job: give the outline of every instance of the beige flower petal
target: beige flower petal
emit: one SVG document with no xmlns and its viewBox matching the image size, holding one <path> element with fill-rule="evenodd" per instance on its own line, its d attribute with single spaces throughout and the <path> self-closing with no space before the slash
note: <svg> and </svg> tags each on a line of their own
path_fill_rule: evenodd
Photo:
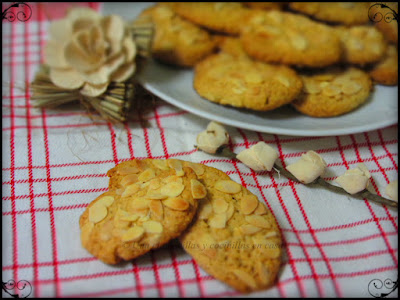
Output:
<svg viewBox="0 0 400 300">
<path fill-rule="evenodd" d="M 91 97 L 95 97 L 99 96 L 104 93 L 107 89 L 108 85 L 108 83 L 97 85 L 93 85 L 89 83 L 85 83 L 85 84 L 81 90 L 80 91 L 81 94 L 85 96 Z"/>
<path fill-rule="evenodd" d="M 84 19 L 99 20 L 101 17 L 101 15 L 94 10 L 86 7 L 77 7 L 70 9 L 67 14 L 67 19 L 71 21 L 71 22 L 75 22 L 78 19 Z"/>
<path fill-rule="evenodd" d="M 119 54 L 112 56 L 114 57 L 109 58 L 105 65 L 107 68 L 108 73 L 110 74 L 117 70 L 125 61 L 125 55 L 122 53 L 117 53 Z"/>
<path fill-rule="evenodd" d="M 133 63 L 129 63 L 122 66 L 113 73 L 112 74 L 110 78 L 111 81 L 120 82 L 122 82 L 128 79 L 134 72 L 136 68 L 136 65 Z"/>
<path fill-rule="evenodd" d="M 50 38 L 61 43 L 64 43 L 69 40 L 72 36 L 72 24 L 70 20 L 66 19 L 61 19 L 52 22 L 49 27 L 49 30 Z"/>
<path fill-rule="evenodd" d="M 64 50 L 66 60 L 72 68 L 82 72 L 89 72 L 94 70 L 100 67 L 104 62 L 106 58 L 104 53 L 88 53 L 84 50 L 80 44 L 88 42 L 90 40 L 85 40 L 87 36 L 86 32 L 83 32 L 77 35 L 77 37 L 72 39 L 66 46 Z M 89 45 L 86 46 L 89 47 Z"/>
<path fill-rule="evenodd" d="M 107 67 L 105 65 L 92 72 L 84 73 L 82 75 L 86 82 L 91 83 L 89 84 L 95 85 L 104 84 L 109 82 L 109 77 L 110 73 Z"/>
<path fill-rule="evenodd" d="M 137 50 L 136 45 L 131 37 L 127 36 L 128 37 L 125 37 L 122 43 L 124 52 L 126 53 L 126 62 L 131 62 L 135 58 Z"/>
<path fill-rule="evenodd" d="M 98 23 L 98 21 L 95 21 L 89 18 L 82 17 L 75 20 L 72 26 L 72 29 L 73 33 L 77 33 L 77 32 L 85 30 L 89 30 L 92 26 L 96 26 Z"/>
<path fill-rule="evenodd" d="M 67 68 L 68 64 L 65 58 L 64 53 L 63 45 L 57 41 L 53 40 L 49 40 L 46 45 L 44 49 L 44 55 L 45 63 L 49 65 L 50 67 L 61 68 Z"/>
<path fill-rule="evenodd" d="M 124 23 L 121 17 L 116 15 L 109 15 L 111 16 L 104 17 L 101 21 L 101 25 L 106 39 L 110 44 L 111 48 L 111 52 L 110 55 L 117 53 L 121 50 L 121 43 L 125 32 Z"/>
<path fill-rule="evenodd" d="M 80 73 L 75 70 L 71 69 L 61 69 L 51 68 L 50 71 L 50 78 L 53 83 L 57 86 L 68 89 L 75 89 L 79 88 L 84 84 L 84 80 L 80 74 Z"/>
</svg>

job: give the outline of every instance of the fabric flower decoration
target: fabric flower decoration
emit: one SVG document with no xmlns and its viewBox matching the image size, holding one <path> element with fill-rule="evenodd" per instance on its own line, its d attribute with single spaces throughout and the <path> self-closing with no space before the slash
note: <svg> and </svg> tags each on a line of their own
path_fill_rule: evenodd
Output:
<svg viewBox="0 0 400 300">
<path fill-rule="evenodd" d="M 197 148 L 203 151 L 211 154 L 215 154 L 219 147 L 226 145 L 229 141 L 229 135 L 223 126 L 213 121 L 208 124 L 208 125 L 206 130 L 198 134 L 196 141 L 197 141 Z"/>
<path fill-rule="evenodd" d="M 302 155 L 300 159 L 294 163 L 290 165 L 288 165 L 286 169 L 291 173 L 301 182 L 305 184 L 309 184 L 315 180 L 323 174 L 325 170 L 327 165 L 323 158 L 314 151 L 311 150 L 306 153 Z"/>
<path fill-rule="evenodd" d="M 253 146 L 248 149 L 244 150 L 237 155 L 237 159 L 255 171 L 262 171 L 264 170 L 271 171 L 276 160 L 279 156 L 278 152 L 270 146 L 263 142 L 259 142 Z"/>
<path fill-rule="evenodd" d="M 66 18 L 53 22 L 49 27 L 50 39 L 45 48 L 45 62 L 50 67 L 49 76 L 54 85 L 67 89 L 79 89 L 82 95 L 90 97 L 97 97 L 106 91 L 110 82 L 123 82 L 133 75 L 135 68 L 136 46 L 131 32 L 121 17 L 116 15 L 102 16 L 88 8 L 76 8 L 69 11 Z"/>
</svg>

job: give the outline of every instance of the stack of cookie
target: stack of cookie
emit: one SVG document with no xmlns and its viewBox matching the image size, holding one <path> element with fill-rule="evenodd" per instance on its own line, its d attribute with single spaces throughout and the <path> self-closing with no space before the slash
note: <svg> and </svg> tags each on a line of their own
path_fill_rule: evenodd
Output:
<svg viewBox="0 0 400 300">
<path fill-rule="evenodd" d="M 377 7 L 370 3 L 299 3 L 295 2 L 283 3 L 264 2 L 260 3 L 246 3 L 196 2 L 190 3 L 160 3 L 144 11 L 141 16 L 151 17 L 155 26 L 155 33 L 152 50 L 153 56 L 161 62 L 180 67 L 194 67 L 194 89 L 205 99 L 224 105 L 259 111 L 268 111 L 289 104 L 302 113 L 315 117 L 331 117 L 341 115 L 357 108 L 367 100 L 373 88 L 373 84 L 396 85 L 398 80 L 397 57 L 397 20 L 386 20 L 391 11 L 378 11 L 388 8 Z M 383 13 L 387 18 L 373 24 L 370 19 L 376 18 Z M 392 3 L 393 8 L 397 13 L 397 3 Z"/>
<path fill-rule="evenodd" d="M 201 267 L 216 278 L 243 292 L 265 289 L 274 283 L 281 263 L 281 233 L 274 217 L 265 205 L 254 195 L 241 185 L 233 181 L 223 172 L 217 169 L 199 164 L 173 159 L 163 160 L 146 159 L 123 162 L 112 169 L 106 174 L 110 177 L 109 191 L 101 195 L 90 204 L 80 218 L 81 237 L 82 245 L 93 255 L 108 264 L 116 264 L 122 260 L 131 260 L 161 246 L 178 237 L 183 247 L 196 261 Z"/>
</svg>

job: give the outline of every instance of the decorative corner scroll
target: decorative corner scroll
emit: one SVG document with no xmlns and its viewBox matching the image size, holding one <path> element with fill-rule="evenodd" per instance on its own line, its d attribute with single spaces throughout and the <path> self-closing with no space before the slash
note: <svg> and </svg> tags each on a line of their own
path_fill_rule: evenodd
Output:
<svg viewBox="0 0 400 300">
<path fill-rule="evenodd" d="M 2 12 L 2 18 L 3 20 L 7 20 L 10 22 L 14 22 L 16 19 L 22 22 L 26 22 L 30 19 L 32 15 L 32 11 L 31 7 L 27 4 L 23 2 L 18 2 L 11 5 L 6 9 Z"/>
</svg>

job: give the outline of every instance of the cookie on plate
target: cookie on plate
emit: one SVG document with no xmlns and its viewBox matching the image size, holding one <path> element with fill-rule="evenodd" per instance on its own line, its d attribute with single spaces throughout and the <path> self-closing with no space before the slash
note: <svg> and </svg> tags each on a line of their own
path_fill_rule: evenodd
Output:
<svg viewBox="0 0 400 300">
<path fill-rule="evenodd" d="M 279 63 L 291 65 L 311 67 L 324 67 L 339 62 L 342 50 L 339 37 L 336 36 L 332 28 L 326 25 L 311 20 L 304 16 L 278 11 L 264 11 L 256 10 L 247 20 L 243 26 L 243 30 L 240 38 L 245 51 L 252 57 L 258 60 L 271 63 Z"/>
<path fill-rule="evenodd" d="M 197 176 L 191 168 L 182 167 L 182 163 L 177 160 L 158 160 L 147 159 L 123 162 L 107 172 L 110 177 L 109 191 L 99 196 L 89 205 L 80 218 L 81 240 L 84 247 L 93 255 L 108 264 L 115 264 L 123 260 L 133 259 L 151 250 L 159 247 L 181 234 L 191 222 L 196 212 L 198 195 L 197 191 L 201 185 L 197 180 Z"/>
<path fill-rule="evenodd" d="M 200 182 L 207 188 L 207 197 L 199 201 L 199 208 L 196 218 L 193 223 L 182 235 L 179 239 L 184 248 L 206 272 L 242 292 L 261 290 L 270 287 L 275 281 L 281 264 L 282 246 L 281 233 L 274 217 L 265 204 L 260 202 L 256 196 L 239 184 L 231 180 L 227 174 L 214 168 L 192 163 L 186 163 L 187 167 L 191 165 L 198 169 L 196 173 Z"/>
<path fill-rule="evenodd" d="M 307 115 L 315 117 L 334 117 L 351 111 L 357 108 L 367 100 L 370 94 L 372 87 L 372 83 L 368 74 L 361 70 L 354 68 L 349 68 L 345 70 L 327 70 L 314 74 L 301 76 L 303 80 L 304 86 L 303 91 L 297 99 L 291 103 L 295 109 Z"/>
<path fill-rule="evenodd" d="M 238 37 L 224 36 L 219 36 L 218 39 L 218 48 L 221 52 L 229 54 L 235 57 L 239 57 L 246 58 L 250 59 L 250 58 L 244 50 L 239 38 Z"/>
<path fill-rule="evenodd" d="M 341 39 L 343 50 L 342 61 L 345 63 L 363 65 L 379 61 L 384 55 L 386 51 L 387 45 L 383 35 L 373 26 L 356 26 L 348 27 L 342 26 L 334 27 L 336 33 Z"/>
<path fill-rule="evenodd" d="M 370 16 L 374 22 L 375 26 L 382 32 L 386 39 L 388 41 L 396 45 L 397 45 L 398 41 L 398 20 L 396 20 L 393 11 L 398 15 L 398 2 L 389 2 L 379 3 L 371 2 Z M 384 4 L 384 6 L 380 5 Z"/>
<path fill-rule="evenodd" d="M 302 88 L 302 81 L 293 70 L 285 66 L 281 66 L 271 65 L 260 62 L 253 61 L 245 57 L 238 57 L 222 52 L 210 56 L 196 65 L 194 79 L 194 88 L 200 95 L 208 100 L 224 105 L 228 105 L 240 108 L 245 108 L 260 111 L 265 111 L 274 109 L 291 102 L 300 92 Z"/>
<path fill-rule="evenodd" d="M 140 20 L 147 16 L 151 17 L 155 30 L 152 45 L 152 56 L 161 61 L 173 65 L 187 67 L 192 67 L 201 59 L 213 52 L 216 46 L 216 42 L 208 32 L 192 23 L 183 19 L 166 6 L 158 4 L 143 11 L 138 19 Z"/>
<path fill-rule="evenodd" d="M 375 83 L 386 85 L 398 85 L 398 52 L 397 48 L 393 45 L 388 45 L 386 53 L 382 60 L 374 65 L 369 71 L 369 74 Z"/>
<path fill-rule="evenodd" d="M 243 21 L 251 11 L 250 9 L 244 7 L 241 3 L 235 2 L 170 2 L 168 4 L 177 14 L 194 23 L 214 31 L 230 34 L 237 35 L 240 33 Z"/>
<path fill-rule="evenodd" d="M 290 9 L 297 11 L 312 17 L 318 20 L 323 21 L 342 24 L 347 25 L 354 25 L 365 24 L 369 22 L 368 14 L 369 4 L 368 2 L 299 2 L 291 2 L 289 5 Z"/>
</svg>

